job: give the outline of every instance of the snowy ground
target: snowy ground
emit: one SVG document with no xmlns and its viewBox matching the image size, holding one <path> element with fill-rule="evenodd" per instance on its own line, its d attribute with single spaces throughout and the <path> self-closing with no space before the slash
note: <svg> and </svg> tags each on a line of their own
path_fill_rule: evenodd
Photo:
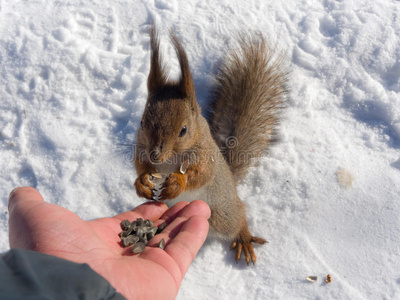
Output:
<svg viewBox="0 0 400 300">
<path fill-rule="evenodd" d="M 286 52 L 292 69 L 290 98 L 281 128 L 281 140 L 239 186 L 239 194 L 248 207 L 248 220 L 254 234 L 267 238 L 270 243 L 256 248 L 258 265 L 247 267 L 244 262 L 235 265 L 227 244 L 208 240 L 189 270 L 177 298 L 186 299 L 400 299 L 400 1 L 386 0 L 366 1 L 262 1 L 238 1 L 98 0 L 84 1 L 40 0 L 34 1 L 0 0 L 0 175 L 0 251 L 8 250 L 7 195 L 15 186 L 30 185 L 38 189 L 46 200 L 70 209 L 85 219 L 109 216 L 131 209 L 142 202 L 135 194 L 132 184 L 136 176 L 130 161 L 132 154 L 129 145 L 133 143 L 146 99 L 146 80 L 149 68 L 149 24 L 154 17 L 166 28 L 173 27 L 188 52 L 199 101 L 204 108 L 214 69 L 238 30 L 260 29 L 271 42 Z M 310 275 L 318 276 L 317 283 L 310 283 L 304 278 Z M 323 279 L 329 273 L 334 281 L 327 285 Z"/>
</svg>

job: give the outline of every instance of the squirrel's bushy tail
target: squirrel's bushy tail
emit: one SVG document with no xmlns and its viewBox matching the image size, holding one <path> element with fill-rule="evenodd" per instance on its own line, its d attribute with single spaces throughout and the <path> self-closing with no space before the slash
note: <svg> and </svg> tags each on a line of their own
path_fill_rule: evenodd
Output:
<svg viewBox="0 0 400 300">
<path fill-rule="evenodd" d="M 241 35 L 239 39 L 239 47 L 229 53 L 218 70 L 212 96 L 209 115 L 209 122 L 213 136 L 230 167 L 236 181 L 242 179 L 250 166 L 254 163 L 255 159 L 263 154 L 271 143 L 275 140 L 275 136 L 280 114 L 287 94 L 286 84 L 287 78 L 287 66 L 284 65 L 282 56 L 276 57 L 273 50 L 267 45 L 261 33 Z"/>
</svg>

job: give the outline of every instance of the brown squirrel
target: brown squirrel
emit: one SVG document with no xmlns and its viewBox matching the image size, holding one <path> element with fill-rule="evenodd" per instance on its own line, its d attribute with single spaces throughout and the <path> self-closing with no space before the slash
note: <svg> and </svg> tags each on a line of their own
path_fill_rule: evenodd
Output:
<svg viewBox="0 0 400 300">
<path fill-rule="evenodd" d="M 235 259 L 239 260 L 243 249 L 246 262 L 257 262 L 252 243 L 262 244 L 266 242 L 263 238 L 251 236 L 247 223 L 244 203 L 237 196 L 236 183 L 244 176 L 256 157 L 261 155 L 273 140 L 280 113 L 286 94 L 286 76 L 281 59 L 272 60 L 273 52 L 266 44 L 260 33 L 242 35 L 239 40 L 239 48 L 229 53 L 217 73 L 208 121 L 203 117 L 195 95 L 195 89 L 186 53 L 176 35 L 171 30 L 170 37 L 179 61 L 181 75 L 179 81 L 171 82 L 162 63 L 158 33 L 153 25 L 150 38 L 151 52 L 151 65 L 147 83 L 148 89 L 148 97 L 138 134 L 134 161 L 138 177 L 134 184 L 138 196 L 155 200 L 155 185 L 151 174 L 158 173 L 170 174 L 161 186 L 159 200 L 166 200 L 169 206 L 181 200 L 189 201 L 200 199 L 208 203 L 211 209 L 211 216 L 209 220 L 211 232 L 223 239 L 232 241 L 231 249 L 236 248 Z"/>
</svg>

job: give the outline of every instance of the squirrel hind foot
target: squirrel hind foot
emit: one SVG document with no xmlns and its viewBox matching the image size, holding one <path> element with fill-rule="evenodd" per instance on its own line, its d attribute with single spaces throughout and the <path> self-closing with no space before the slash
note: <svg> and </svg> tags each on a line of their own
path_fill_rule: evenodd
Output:
<svg viewBox="0 0 400 300">
<path fill-rule="evenodd" d="M 257 260 L 257 259 L 252 243 L 261 244 L 267 243 L 267 242 L 264 238 L 250 236 L 250 239 L 246 239 L 246 241 L 244 241 L 240 238 L 237 239 L 232 242 L 230 248 L 231 250 L 236 249 L 235 252 L 235 259 L 237 263 L 240 259 L 242 251 L 246 262 L 248 266 L 250 262 L 250 259 L 254 266 Z"/>
</svg>

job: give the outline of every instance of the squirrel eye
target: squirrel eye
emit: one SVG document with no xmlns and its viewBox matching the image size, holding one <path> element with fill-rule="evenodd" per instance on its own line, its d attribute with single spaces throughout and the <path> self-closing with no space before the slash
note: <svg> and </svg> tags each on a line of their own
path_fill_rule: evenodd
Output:
<svg viewBox="0 0 400 300">
<path fill-rule="evenodd" d="M 179 137 L 183 137 L 187 132 L 187 126 L 185 125 L 182 129 L 179 135 Z"/>
<path fill-rule="evenodd" d="M 140 127 L 143 131 L 143 121 L 141 121 L 140 123 Z"/>
</svg>

